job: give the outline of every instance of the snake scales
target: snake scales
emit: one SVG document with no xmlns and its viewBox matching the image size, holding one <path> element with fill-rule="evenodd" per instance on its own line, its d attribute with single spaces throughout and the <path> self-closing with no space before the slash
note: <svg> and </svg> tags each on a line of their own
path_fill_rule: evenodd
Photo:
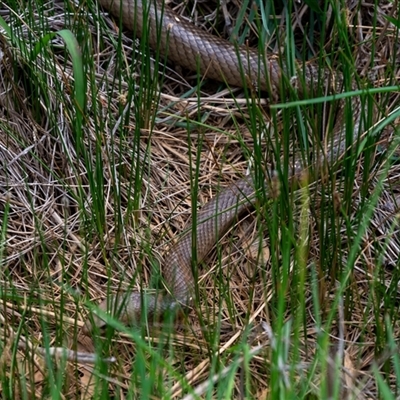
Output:
<svg viewBox="0 0 400 400">
<path fill-rule="evenodd" d="M 248 85 L 267 91 L 275 95 L 280 92 L 281 78 L 285 74 L 280 65 L 277 58 L 271 55 L 262 58 L 257 50 L 245 47 L 239 47 L 208 33 L 185 21 L 168 7 L 164 7 L 159 1 L 149 3 L 145 11 L 141 0 L 97 0 L 101 5 L 117 17 L 121 17 L 124 25 L 141 37 L 143 26 L 143 16 L 147 15 L 150 46 L 167 54 L 168 59 L 193 71 L 198 71 L 210 78 L 223 81 L 233 86 L 243 86 L 243 76 Z M 189 229 L 170 250 L 164 261 L 162 272 L 165 282 L 171 294 L 160 294 L 156 295 L 134 292 L 111 299 L 104 300 L 99 307 L 105 310 L 114 308 L 119 309 L 119 318 L 127 323 L 141 319 L 142 301 L 145 301 L 148 314 L 161 314 L 168 309 L 174 308 L 177 303 L 187 306 L 193 293 L 194 281 L 191 267 L 193 243 L 191 238 L 196 237 L 196 261 L 201 262 L 212 248 L 218 239 L 232 224 L 239 214 L 250 206 L 255 200 L 254 187 L 251 178 L 244 178 L 223 190 L 203 207 L 197 216 L 195 236 Z M 301 76 L 301 84 L 295 83 L 300 93 L 304 87 L 309 93 L 313 93 L 321 79 L 325 81 L 326 91 L 337 92 L 341 90 L 341 75 L 324 72 L 325 76 L 321 76 L 320 68 L 311 62 L 304 65 L 298 65 L 298 76 Z M 343 107 L 341 107 L 333 133 L 333 138 L 323 156 L 330 163 L 345 151 L 343 120 Z M 359 99 L 353 98 L 352 103 L 354 118 L 354 138 L 358 133 L 360 126 L 361 105 Z M 290 174 L 295 175 L 301 167 L 300 162 L 295 161 Z M 105 324 L 99 317 L 94 316 L 94 324 L 99 327 Z M 84 329 L 87 333 L 93 328 L 92 323 L 87 322 Z M 193 225 L 189 221 L 188 228 Z"/>
</svg>

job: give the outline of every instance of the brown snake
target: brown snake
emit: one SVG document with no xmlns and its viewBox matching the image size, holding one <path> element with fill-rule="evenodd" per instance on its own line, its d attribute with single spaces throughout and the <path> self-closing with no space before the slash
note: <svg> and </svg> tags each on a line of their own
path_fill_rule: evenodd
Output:
<svg viewBox="0 0 400 400">
<path fill-rule="evenodd" d="M 184 20 L 169 8 L 163 6 L 158 2 L 151 2 L 148 9 L 149 45 L 155 49 L 169 49 L 164 54 L 172 61 L 193 71 L 198 71 L 210 78 L 222 81 L 234 86 L 243 86 L 243 75 L 248 85 L 252 85 L 273 94 L 280 93 L 281 78 L 284 73 L 276 57 L 270 56 L 264 60 L 255 49 L 237 46 L 207 33 Z M 104 300 L 100 307 L 105 310 L 119 307 L 120 319 L 126 322 L 141 321 L 142 300 L 144 297 L 148 314 L 161 314 L 168 309 L 174 308 L 178 303 L 184 306 L 188 305 L 194 289 L 194 280 L 191 267 L 192 261 L 192 231 L 189 229 L 170 250 L 164 261 L 162 272 L 166 284 L 171 294 L 155 295 L 134 292 L 118 297 L 117 305 L 113 299 Z M 222 191 L 210 201 L 199 211 L 196 223 L 196 261 L 201 262 L 213 247 L 218 239 L 233 223 L 237 216 L 255 201 L 254 188 L 251 178 L 244 178 Z M 141 0 L 97 0 L 101 5 L 117 17 L 121 16 L 124 25 L 141 36 L 143 27 L 143 6 Z M 311 62 L 297 67 L 302 78 L 302 84 L 298 88 L 303 87 L 311 93 L 322 79 L 333 84 L 325 83 L 327 91 L 341 91 L 341 80 L 338 74 L 332 79 L 331 71 L 322 77 L 318 75 L 319 67 Z M 345 151 L 342 107 L 336 119 L 340 122 L 333 132 L 333 139 L 326 150 L 324 158 L 331 164 Z M 354 118 L 354 138 L 357 137 L 360 126 L 361 105 L 359 99 L 354 98 L 352 102 Z M 297 174 L 301 164 L 296 162 L 290 175 Z M 101 326 L 105 323 L 98 317 L 94 316 L 95 326 Z M 88 333 L 92 328 L 92 324 L 87 322 L 84 329 Z"/>
</svg>

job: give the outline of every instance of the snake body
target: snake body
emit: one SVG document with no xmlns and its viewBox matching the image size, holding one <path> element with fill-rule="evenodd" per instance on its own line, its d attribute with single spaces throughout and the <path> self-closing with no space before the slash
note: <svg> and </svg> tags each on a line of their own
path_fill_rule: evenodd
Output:
<svg viewBox="0 0 400 400">
<path fill-rule="evenodd" d="M 171 61 L 180 65 L 192 71 L 198 71 L 209 78 L 225 82 L 233 86 L 243 86 L 242 70 L 251 82 L 258 83 L 262 90 L 268 90 L 268 80 L 273 86 L 280 83 L 280 69 L 276 61 L 267 61 L 266 68 L 261 68 L 262 62 L 259 52 L 254 49 L 241 46 L 236 47 L 227 41 L 212 35 L 186 21 L 168 7 L 164 7 L 160 1 L 149 0 L 145 6 L 143 0 L 99 0 L 98 2 L 116 16 L 121 16 L 124 25 L 141 37 L 144 29 L 143 19 L 145 14 L 149 36 L 149 44 L 153 49 L 157 49 Z M 267 81 L 267 71 L 270 75 Z M 272 91 L 278 88 L 272 86 Z"/>
<path fill-rule="evenodd" d="M 198 71 L 210 78 L 228 83 L 230 85 L 243 87 L 244 83 L 276 95 L 280 93 L 281 78 L 285 73 L 274 56 L 262 57 L 257 50 L 241 46 L 236 46 L 212 35 L 187 22 L 169 8 L 164 6 L 158 1 L 150 1 L 145 8 L 141 0 L 98 0 L 99 4 L 117 17 L 121 17 L 124 25 L 129 29 L 135 31 L 138 36 L 142 36 L 144 27 L 143 19 L 146 15 L 150 46 L 164 54 L 172 61 L 193 71 Z M 105 310 L 116 309 L 121 319 L 129 324 L 143 318 L 142 310 L 146 308 L 148 314 L 161 314 L 168 309 L 173 309 L 178 303 L 187 306 L 193 293 L 194 281 L 192 270 L 193 253 L 197 262 L 201 262 L 213 247 L 218 239 L 229 228 L 240 213 L 251 206 L 256 199 L 253 181 L 249 178 L 244 178 L 223 190 L 198 211 L 197 220 L 188 224 L 188 230 L 171 249 L 164 261 L 162 269 L 163 277 L 170 294 L 148 294 L 141 292 L 133 292 L 104 300 L 99 307 Z M 321 77 L 319 67 L 312 63 L 297 66 L 303 85 L 296 85 L 301 96 L 302 88 L 312 93 L 321 79 L 328 81 L 328 73 Z M 328 162 L 335 159 L 345 150 L 342 124 L 343 108 L 337 118 L 339 122 L 333 132 L 333 139 L 325 155 Z M 358 100 L 353 100 L 354 132 L 358 134 L 361 108 Z M 329 90 L 337 91 L 341 83 L 340 75 L 336 75 Z M 94 324 L 99 327 L 104 325 L 103 320 L 94 315 Z M 292 167 L 291 175 L 296 174 L 299 167 L 296 161 Z M 92 328 L 92 323 L 87 322 L 84 330 L 88 333 Z"/>
<path fill-rule="evenodd" d="M 196 262 L 200 262 L 204 259 L 215 244 L 219 237 L 225 233 L 242 212 L 251 207 L 256 198 L 253 183 L 249 177 L 241 179 L 224 189 L 210 201 L 205 204 L 198 213 L 195 225 L 195 236 L 190 228 L 192 223 L 188 224 L 188 230 L 170 250 L 163 262 L 163 274 L 164 280 L 171 294 L 157 294 L 134 291 L 104 300 L 99 307 L 104 310 L 113 310 L 118 313 L 120 320 L 129 324 L 138 323 L 143 317 L 142 312 L 145 306 L 148 315 L 160 315 L 166 311 L 175 309 L 177 305 L 187 306 L 194 291 L 194 280 L 192 269 L 193 252 L 196 252 Z M 94 315 L 94 323 L 98 328 L 105 324 L 102 319 Z M 83 330 L 87 333 L 92 330 L 92 323 L 88 320 Z"/>
</svg>

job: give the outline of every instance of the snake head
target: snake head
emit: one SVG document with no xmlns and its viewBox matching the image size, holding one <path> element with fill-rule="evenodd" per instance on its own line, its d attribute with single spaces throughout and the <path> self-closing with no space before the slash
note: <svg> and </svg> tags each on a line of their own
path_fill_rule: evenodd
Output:
<svg viewBox="0 0 400 400">
<path fill-rule="evenodd" d="M 86 320 L 83 326 L 82 330 L 85 335 L 88 335 L 96 328 L 100 329 L 106 327 L 106 320 L 99 316 L 97 313 L 96 307 L 90 314 Z M 97 309 L 104 313 L 111 315 L 113 314 L 112 312 L 115 308 L 116 297 L 110 299 L 105 299 L 98 305 Z"/>
<path fill-rule="evenodd" d="M 107 320 L 114 318 L 127 325 L 132 326 L 138 326 L 150 324 L 163 318 L 169 311 L 171 315 L 171 319 L 176 319 L 180 309 L 180 302 L 167 295 L 163 295 L 157 292 L 145 290 L 142 293 L 138 292 L 126 292 L 111 296 L 101 302 L 93 311 L 91 315 L 85 322 L 82 331 L 85 335 L 89 335 L 95 328 L 100 329 L 104 328 L 107 324 Z"/>
</svg>

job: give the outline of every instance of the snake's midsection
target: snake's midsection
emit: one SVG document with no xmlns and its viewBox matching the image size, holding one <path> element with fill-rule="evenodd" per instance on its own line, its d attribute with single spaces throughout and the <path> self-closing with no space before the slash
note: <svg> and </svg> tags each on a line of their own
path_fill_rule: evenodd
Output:
<svg viewBox="0 0 400 400">
<path fill-rule="evenodd" d="M 142 36 L 144 27 L 143 16 L 147 15 L 147 27 L 149 31 L 149 44 L 155 50 L 159 49 L 170 60 L 193 71 L 198 71 L 210 78 L 220 80 L 234 86 L 243 86 L 245 82 L 276 96 L 280 95 L 281 78 L 285 73 L 280 67 L 276 57 L 272 55 L 261 56 L 257 50 L 236 46 L 212 35 L 187 22 L 170 9 L 157 2 L 150 1 L 144 12 L 142 0 L 97 0 L 100 4 L 116 16 L 121 16 L 124 24 L 128 29 L 135 30 L 138 36 Z M 179 303 L 187 307 L 193 294 L 194 280 L 192 270 L 193 253 L 197 262 L 201 262 L 224 232 L 229 228 L 240 213 L 253 204 L 256 198 L 252 180 L 248 177 L 240 180 L 222 191 L 200 210 L 195 223 L 189 221 L 188 230 L 170 250 L 162 265 L 162 273 L 170 294 L 152 295 L 147 296 L 139 292 L 134 292 L 114 298 L 104 300 L 99 308 L 107 310 L 111 307 L 122 310 L 122 319 L 128 322 L 141 320 L 144 297 L 148 313 L 159 314 Z M 296 85 L 300 95 L 305 91 L 313 93 L 323 79 L 326 90 L 336 92 L 341 90 L 342 80 L 340 74 L 332 75 L 331 71 L 321 73 L 318 65 L 308 63 L 303 65 L 298 64 L 298 80 Z M 326 150 L 318 152 L 320 156 L 314 158 L 315 163 L 326 162 L 331 165 L 345 150 L 344 106 L 340 106 L 336 124 Z M 354 138 L 357 137 L 360 126 L 361 105 L 358 98 L 354 98 L 352 104 L 354 119 Z M 302 172 L 302 162 L 298 157 L 290 169 L 290 178 Z M 95 317 L 95 325 L 100 326 L 104 325 L 102 320 Z M 87 323 L 84 331 L 91 331 L 91 323 Z M 192 227 L 196 230 L 193 236 Z"/>
</svg>

